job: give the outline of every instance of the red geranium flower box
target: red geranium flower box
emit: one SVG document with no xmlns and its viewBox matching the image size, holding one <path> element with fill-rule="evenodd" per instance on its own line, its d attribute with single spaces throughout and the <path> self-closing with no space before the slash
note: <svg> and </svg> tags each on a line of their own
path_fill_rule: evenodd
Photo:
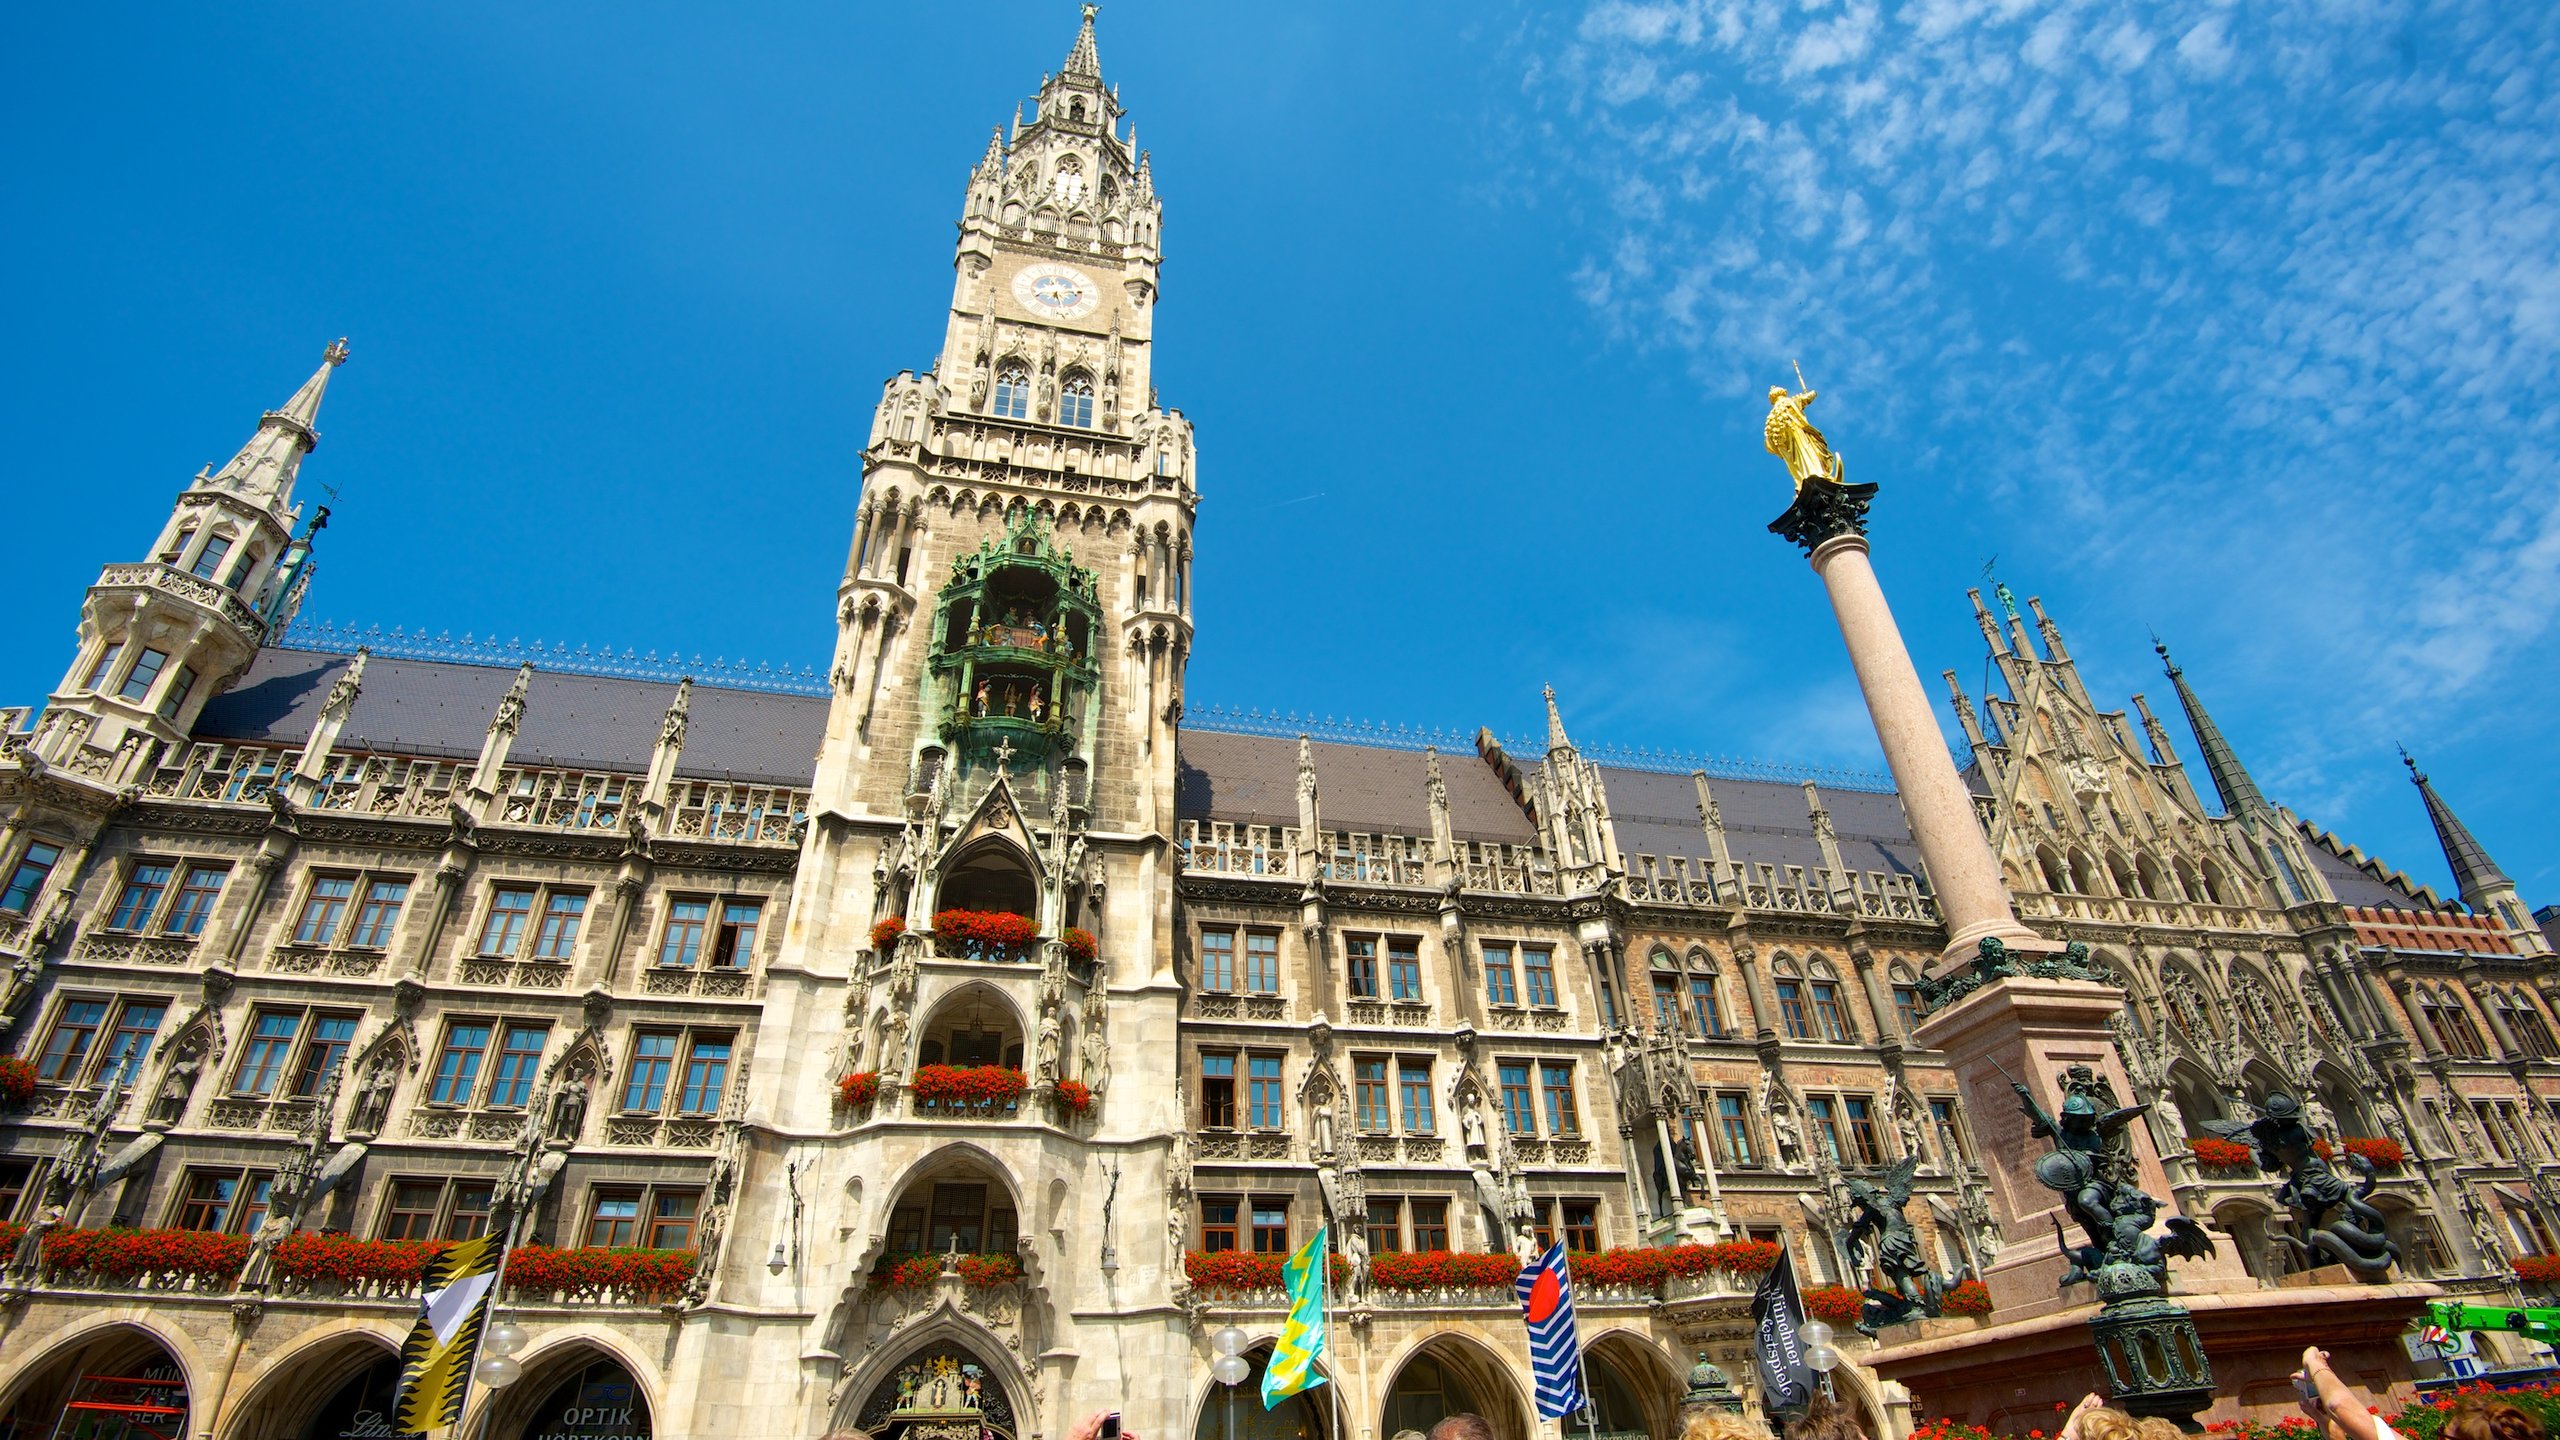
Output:
<svg viewBox="0 0 2560 1440">
<path fill-rule="evenodd" d="M 589 1297 L 606 1292 L 630 1299 L 662 1299 L 681 1291 L 696 1269 L 698 1257 L 695 1251 L 592 1247 L 568 1249 L 524 1244 L 509 1252 L 505 1262 L 505 1283 L 521 1292 Z"/>
<path fill-rule="evenodd" d="M 392 1286 L 415 1285 L 429 1260 L 452 1242 L 366 1240 L 339 1234 L 303 1232 L 288 1236 L 277 1245 L 273 1258 L 277 1274 L 293 1280 L 331 1282 L 350 1289 L 372 1281 Z"/>
<path fill-rule="evenodd" d="M 1806 1316 L 1835 1326 L 1854 1325 L 1863 1313 L 1865 1298 L 1861 1291 L 1844 1286 L 1826 1285 L 1805 1288 L 1801 1293 Z"/>
<path fill-rule="evenodd" d="M 33 1064 L 20 1056 L 0 1057 L 0 1106 L 15 1108 L 23 1106 L 32 1098 L 37 1084 L 37 1073 Z"/>
<path fill-rule="evenodd" d="M 2207 1136 L 2189 1136 L 2186 1143 L 2197 1161 L 2204 1168 L 2223 1171 L 2255 1169 L 2255 1156 L 2252 1147 L 2238 1142 Z"/>
<path fill-rule="evenodd" d="M 937 1255 L 909 1254 L 890 1261 L 884 1269 L 875 1270 L 869 1286 L 875 1290 L 900 1291 L 920 1289 L 932 1284 L 940 1274 L 941 1261 Z"/>
<path fill-rule="evenodd" d="M 841 1078 L 837 1085 L 838 1104 L 850 1108 L 868 1107 L 876 1101 L 880 1081 L 877 1071 L 852 1072 Z"/>
<path fill-rule="evenodd" d="M 983 912 L 952 909 L 936 912 L 933 922 L 936 938 L 946 948 L 959 950 L 967 959 L 1020 961 L 1037 938 L 1037 926 L 1029 918 L 1009 912 Z"/>
<path fill-rule="evenodd" d="M 180 1229 L 107 1229 L 55 1231 L 44 1238 L 43 1264 L 56 1272 L 77 1272 L 118 1280 L 161 1275 L 183 1275 L 207 1282 L 228 1281 L 245 1265 L 250 1246 L 249 1236 Z"/>
<path fill-rule="evenodd" d="M 961 1067 L 941 1064 L 919 1066 L 909 1086 L 918 1099 L 936 1104 L 993 1107 L 1009 1104 L 1022 1094 L 1027 1083 L 1021 1070 L 1002 1066 Z"/>
<path fill-rule="evenodd" d="M 2401 1165 L 2407 1158 L 2406 1151 L 2398 1140 L 2387 1137 L 2346 1137 L 2343 1143 L 2348 1154 L 2365 1160 L 2377 1169 L 2389 1169 Z"/>
<path fill-rule="evenodd" d="M 1281 1289 L 1283 1282 L 1283 1267 L 1288 1256 L 1232 1250 L 1213 1252 L 1195 1250 L 1186 1252 L 1184 1265 L 1187 1278 L 1199 1289 L 1227 1293 Z M 1337 1253 L 1329 1256 L 1329 1277 L 1337 1294 L 1349 1279 L 1350 1263 Z"/>
<path fill-rule="evenodd" d="M 1023 1279 L 1024 1271 L 1018 1254 L 1004 1252 L 962 1254 L 957 1261 L 957 1271 L 963 1282 L 973 1287 L 988 1288 L 1009 1284 Z"/>
<path fill-rule="evenodd" d="M 1093 1101 L 1091 1088 L 1079 1080 L 1065 1079 L 1056 1082 L 1055 1093 L 1058 1102 L 1073 1113 L 1081 1115 L 1090 1111 Z"/>
<path fill-rule="evenodd" d="M 1071 957 L 1077 961 L 1089 963 L 1095 959 L 1098 949 L 1096 938 L 1089 931 L 1079 928 L 1069 928 L 1062 933 L 1061 941 Z"/>
<path fill-rule="evenodd" d="M 2549 1285 L 2560 1282 L 2560 1256 L 2541 1254 L 2516 1256 L 2511 1265 L 2518 1278 L 2529 1283 Z"/>
<path fill-rule="evenodd" d="M 907 931 L 908 925 L 902 916 L 891 915 L 875 922 L 870 931 L 871 948 L 875 951 L 887 951 L 893 947 L 897 939 Z"/>
<path fill-rule="evenodd" d="M 1986 1316 L 1992 1313 L 1992 1301 L 1986 1286 L 1979 1280 L 1968 1279 L 1961 1282 L 1946 1292 L 1942 1298 L 1942 1313 L 1951 1316 Z"/>
<path fill-rule="evenodd" d="M 1371 1282 L 1384 1289 L 1412 1291 L 1438 1289 L 1510 1288 L 1519 1274 L 1519 1261 L 1510 1254 L 1436 1251 L 1374 1253 L 1369 1262 Z"/>
</svg>

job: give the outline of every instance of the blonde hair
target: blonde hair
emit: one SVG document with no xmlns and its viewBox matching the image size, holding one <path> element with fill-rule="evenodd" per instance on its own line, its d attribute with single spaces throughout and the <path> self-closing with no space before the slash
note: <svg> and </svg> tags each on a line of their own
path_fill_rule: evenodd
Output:
<svg viewBox="0 0 2560 1440">
<path fill-rule="evenodd" d="M 2123 1410 L 2110 1406 L 2103 1406 L 2081 1413 L 2074 1423 L 2073 1432 L 2078 1440 L 2145 1440 L 2141 1421 Z"/>
<path fill-rule="evenodd" d="M 1679 1440 L 1771 1440 L 1770 1432 L 1764 1425 L 1738 1414 L 1709 1410 L 1693 1417 L 1682 1431 Z"/>
<path fill-rule="evenodd" d="M 2185 1440 L 2185 1434 L 2175 1422 L 2159 1416 L 2145 1416 L 2136 1421 L 2135 1433 L 2139 1440 Z"/>
</svg>

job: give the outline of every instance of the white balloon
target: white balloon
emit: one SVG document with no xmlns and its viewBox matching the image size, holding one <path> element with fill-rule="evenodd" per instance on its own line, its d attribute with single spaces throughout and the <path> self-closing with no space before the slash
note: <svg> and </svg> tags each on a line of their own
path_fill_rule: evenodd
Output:
<svg viewBox="0 0 2560 1440">
<path fill-rule="evenodd" d="M 480 1345 L 483 1356 L 508 1357 L 518 1354 L 527 1342 L 527 1334 L 522 1327 L 509 1320 L 499 1319 L 484 1332 Z"/>
<path fill-rule="evenodd" d="M 1806 1363 L 1815 1370 L 1828 1373 L 1839 1364 L 1841 1357 L 1837 1350 L 1827 1344 L 1808 1347 L 1805 1353 Z"/>
<path fill-rule="evenodd" d="M 522 1377 L 522 1364 L 510 1356 L 488 1355 L 481 1358 L 475 1367 L 476 1378 L 483 1384 L 494 1389 L 503 1389 Z"/>
<path fill-rule="evenodd" d="M 1252 1366 L 1243 1356 L 1235 1354 L 1223 1354 L 1211 1366 L 1211 1375 L 1217 1382 L 1231 1387 L 1241 1383 L 1250 1377 Z"/>
<path fill-rule="evenodd" d="M 1240 1329 L 1231 1325 L 1220 1329 L 1211 1336 L 1212 1349 L 1220 1356 L 1240 1354 L 1247 1346 L 1250 1338 Z"/>
<path fill-rule="evenodd" d="M 1809 1348 L 1825 1347 L 1831 1345 L 1835 1332 L 1827 1323 L 1817 1320 L 1809 1320 L 1800 1327 L 1799 1334 L 1803 1344 Z"/>
</svg>

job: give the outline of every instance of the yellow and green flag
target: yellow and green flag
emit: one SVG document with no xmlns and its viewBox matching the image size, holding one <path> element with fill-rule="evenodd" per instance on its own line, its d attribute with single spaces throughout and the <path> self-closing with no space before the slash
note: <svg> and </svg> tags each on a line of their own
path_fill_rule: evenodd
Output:
<svg viewBox="0 0 2560 1440">
<path fill-rule="evenodd" d="M 494 1233 L 453 1245 L 430 1261 L 422 1278 L 421 1313 L 401 1349 L 402 1368 L 393 1408 L 398 1430 L 423 1433 L 453 1427 L 460 1421 L 469 1375 L 505 1252 L 502 1238 Z"/>
<path fill-rule="evenodd" d="M 1261 1396 L 1267 1411 L 1285 1398 L 1327 1383 L 1315 1368 L 1326 1347 L 1329 1254 L 1326 1248 L 1327 1231 L 1320 1226 L 1313 1237 L 1283 1264 L 1284 1287 L 1289 1299 L 1289 1313 L 1262 1379 Z"/>
</svg>

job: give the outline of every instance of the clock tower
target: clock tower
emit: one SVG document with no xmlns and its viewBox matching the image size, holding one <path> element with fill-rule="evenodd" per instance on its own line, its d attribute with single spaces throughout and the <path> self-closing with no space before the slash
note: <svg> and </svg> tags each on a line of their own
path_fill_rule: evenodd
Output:
<svg viewBox="0 0 2560 1440">
<path fill-rule="evenodd" d="M 1062 1433 L 1092 1408 L 1122 1409 L 1140 1433 L 1178 1429 L 1195 1365 L 1185 1328 L 1178 1057 L 1173 899 L 1175 751 L 1190 633 L 1189 560 L 1198 497 L 1190 424 L 1155 404 L 1151 373 L 1162 216 L 1151 170 L 1101 74 L 1089 4 L 1069 55 L 969 171 L 942 351 L 931 369 L 887 381 L 869 435 L 831 670 L 832 695 L 798 879 L 754 1064 L 768 1135 L 741 1191 L 741 1222 L 792 1238 L 723 1279 L 776 1311 L 808 1313 L 797 1392 L 809 1396 L 808 1434 L 880 1430 L 903 1406 L 902 1377 L 976 1366 L 1009 1434 Z M 739 1373 L 762 1373 L 773 1351 L 738 1357 Z M 1018 1268 L 1001 1298 L 982 1281 Z"/>
</svg>

